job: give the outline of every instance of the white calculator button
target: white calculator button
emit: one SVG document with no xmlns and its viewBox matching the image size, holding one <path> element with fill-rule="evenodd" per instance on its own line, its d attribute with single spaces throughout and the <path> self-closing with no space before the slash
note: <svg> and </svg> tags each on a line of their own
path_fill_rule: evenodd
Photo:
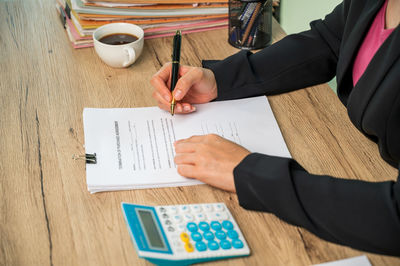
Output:
<svg viewBox="0 0 400 266">
<path fill-rule="evenodd" d="M 222 205 L 224 204 L 215 204 L 214 207 L 216 211 L 220 211 L 220 212 L 225 210 L 224 206 Z"/>
<path fill-rule="evenodd" d="M 167 226 L 172 225 L 172 222 L 170 220 L 166 220 L 164 221 L 165 225 L 169 225 Z"/>
<path fill-rule="evenodd" d="M 211 221 L 218 220 L 216 221 L 220 221 L 228 219 L 228 216 L 226 212 L 215 212 L 213 213 L 208 213 L 207 215 L 207 219 Z"/>
<path fill-rule="evenodd" d="M 213 206 L 211 204 L 207 204 L 203 206 L 204 210 L 204 211 L 208 212 L 212 212 L 213 210 Z"/>
<path fill-rule="evenodd" d="M 176 214 L 178 212 L 178 208 L 175 206 L 171 206 L 167 208 L 167 212 L 172 215 L 172 214 Z"/>
<path fill-rule="evenodd" d="M 189 206 L 185 205 L 181 206 L 180 205 L 179 209 L 181 213 L 188 213 L 189 211 Z"/>
<path fill-rule="evenodd" d="M 228 219 L 228 214 L 225 212 L 216 212 L 214 213 L 216 218 L 218 219 L 216 220 L 224 220 Z"/>
<path fill-rule="evenodd" d="M 168 219 L 169 217 L 169 215 L 165 213 L 163 213 L 162 216 L 163 219 Z"/>
<path fill-rule="evenodd" d="M 180 243 L 180 237 L 178 233 L 175 233 L 170 236 L 172 242 L 179 241 Z"/>
<path fill-rule="evenodd" d="M 211 221 L 215 220 L 215 218 L 214 213 L 207 213 L 206 216 L 209 221 Z"/>
<path fill-rule="evenodd" d="M 200 205 L 193 205 L 191 206 L 190 207 L 192 212 L 196 213 L 201 212 L 202 209 Z"/>
<path fill-rule="evenodd" d="M 180 223 L 181 224 L 177 224 L 176 227 L 179 232 L 183 232 L 186 231 L 186 224 Z"/>
<path fill-rule="evenodd" d="M 172 221 L 175 223 L 180 223 L 182 220 L 182 216 L 177 214 L 173 216 L 172 217 Z"/>
<path fill-rule="evenodd" d="M 203 213 L 199 213 L 195 215 L 196 220 L 199 221 L 203 221 L 207 218 L 206 217 Z"/>
<path fill-rule="evenodd" d="M 165 213 L 167 211 L 165 207 L 160 207 L 159 210 L 161 213 Z"/>
<path fill-rule="evenodd" d="M 194 220 L 194 216 L 190 214 L 185 214 L 183 217 L 184 220 L 187 221 L 193 221 Z"/>
</svg>

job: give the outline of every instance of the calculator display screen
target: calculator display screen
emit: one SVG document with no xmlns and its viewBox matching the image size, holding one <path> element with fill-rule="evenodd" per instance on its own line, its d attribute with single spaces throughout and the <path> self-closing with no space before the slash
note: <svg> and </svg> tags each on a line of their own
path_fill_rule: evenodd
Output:
<svg viewBox="0 0 400 266">
<path fill-rule="evenodd" d="M 163 242 L 162 237 L 154 219 L 152 212 L 144 210 L 138 210 L 138 214 L 139 216 L 149 241 L 151 246 L 154 248 L 161 248 L 161 249 L 165 248 L 165 246 Z"/>
</svg>

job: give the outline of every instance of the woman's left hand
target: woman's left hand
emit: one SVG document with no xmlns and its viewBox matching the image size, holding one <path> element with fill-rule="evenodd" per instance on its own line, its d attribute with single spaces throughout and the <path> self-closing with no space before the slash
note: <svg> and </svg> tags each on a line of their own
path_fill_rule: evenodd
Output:
<svg viewBox="0 0 400 266">
<path fill-rule="evenodd" d="M 177 166 L 178 173 L 183 176 L 190 178 L 194 178 L 213 186 L 227 191 L 236 192 L 233 175 L 233 170 L 250 152 L 241 146 L 214 134 L 209 135 L 201 136 L 193 136 L 187 139 L 180 140 L 175 142 L 175 150 L 176 154 L 175 159 Z"/>
</svg>

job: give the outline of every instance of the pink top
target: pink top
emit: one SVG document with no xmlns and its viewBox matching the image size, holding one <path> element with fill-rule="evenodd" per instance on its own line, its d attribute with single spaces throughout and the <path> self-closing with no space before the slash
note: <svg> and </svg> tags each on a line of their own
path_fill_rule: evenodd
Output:
<svg viewBox="0 0 400 266">
<path fill-rule="evenodd" d="M 354 63 L 352 77 L 353 75 L 353 85 L 355 86 L 358 81 L 366 69 L 368 65 L 377 51 L 383 43 L 389 36 L 393 32 L 394 28 L 392 29 L 385 29 L 385 16 L 388 0 L 386 0 L 384 4 L 378 13 L 373 22 L 359 50 L 356 58 Z"/>
</svg>

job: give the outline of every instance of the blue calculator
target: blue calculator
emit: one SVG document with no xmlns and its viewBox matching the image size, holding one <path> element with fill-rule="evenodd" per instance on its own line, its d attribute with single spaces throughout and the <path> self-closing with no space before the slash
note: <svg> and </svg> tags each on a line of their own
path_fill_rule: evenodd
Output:
<svg viewBox="0 0 400 266">
<path fill-rule="evenodd" d="M 144 258 L 153 263 L 159 265 L 189 265 L 195 263 L 244 256 L 250 255 L 250 250 L 245 240 L 243 235 L 229 210 L 224 203 L 180 205 L 158 206 L 145 206 L 126 203 L 122 203 L 122 209 L 132 239 L 139 257 Z"/>
</svg>

